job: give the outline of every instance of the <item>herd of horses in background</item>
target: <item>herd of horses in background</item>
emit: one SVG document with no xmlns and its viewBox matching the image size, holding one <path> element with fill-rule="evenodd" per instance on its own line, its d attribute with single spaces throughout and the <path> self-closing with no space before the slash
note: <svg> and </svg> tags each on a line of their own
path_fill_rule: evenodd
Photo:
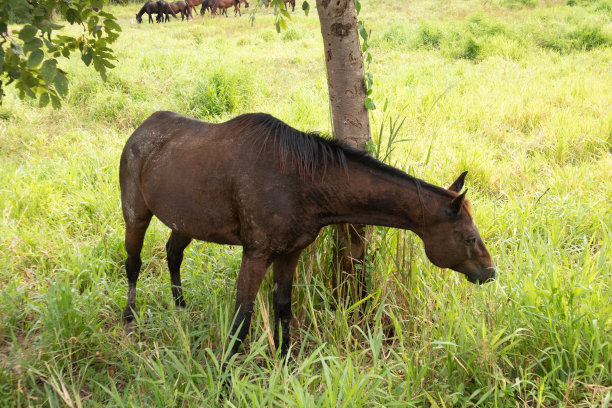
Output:
<svg viewBox="0 0 612 408">
<path fill-rule="evenodd" d="M 200 14 L 202 17 L 208 9 L 212 17 L 217 16 L 218 10 L 227 17 L 227 9 L 233 7 L 234 9 L 234 16 L 238 15 L 241 16 L 240 5 L 244 4 L 245 8 L 249 8 L 249 4 L 247 0 L 192 0 L 168 2 L 164 0 L 148 0 L 136 15 L 136 21 L 142 24 L 142 16 L 146 13 L 149 18 L 149 23 L 153 23 L 153 15 L 156 15 L 155 21 L 158 23 L 170 21 L 170 16 L 177 18 L 180 13 L 182 21 L 188 19 L 193 19 L 193 13 L 196 6 L 201 5 Z M 290 3 L 293 12 L 295 8 L 295 0 L 283 0 L 286 5 Z M 260 0 L 267 8 L 270 4 L 270 0 Z"/>
</svg>

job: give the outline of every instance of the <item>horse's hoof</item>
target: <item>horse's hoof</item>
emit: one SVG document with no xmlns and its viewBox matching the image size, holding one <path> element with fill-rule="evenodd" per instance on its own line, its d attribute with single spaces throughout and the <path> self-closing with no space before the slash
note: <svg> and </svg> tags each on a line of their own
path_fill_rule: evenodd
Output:
<svg viewBox="0 0 612 408">
<path fill-rule="evenodd" d="M 294 358 L 289 354 L 285 355 L 281 355 L 280 358 L 279 362 L 281 367 L 285 366 L 291 370 L 296 366 L 296 362 Z"/>
<path fill-rule="evenodd" d="M 124 325 L 124 333 L 127 337 L 128 336 L 134 332 L 135 328 L 135 321 L 132 320 Z"/>
</svg>

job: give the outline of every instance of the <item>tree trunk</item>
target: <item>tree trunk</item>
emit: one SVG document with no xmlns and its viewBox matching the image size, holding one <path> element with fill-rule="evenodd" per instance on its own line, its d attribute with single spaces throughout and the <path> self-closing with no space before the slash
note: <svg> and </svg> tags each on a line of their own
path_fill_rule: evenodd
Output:
<svg viewBox="0 0 612 408">
<path fill-rule="evenodd" d="M 333 129 L 334 138 L 342 141 L 356 148 L 364 149 L 366 142 L 370 140 L 370 129 L 368 112 L 365 106 L 366 91 L 365 87 L 362 55 L 357 28 L 357 18 L 353 0 L 316 0 L 324 46 L 330 104 L 332 113 Z M 332 285 L 335 289 L 338 300 L 342 303 L 349 295 L 355 303 L 366 295 L 365 267 L 364 262 L 366 246 L 364 225 L 335 226 L 335 236 L 337 245 L 334 255 Z"/>
<path fill-rule="evenodd" d="M 332 112 L 334 137 L 347 143 L 354 147 L 363 149 L 370 138 L 370 131 L 368 111 L 365 107 L 366 90 L 365 88 L 362 55 L 357 28 L 357 19 L 353 0 L 316 0 L 324 46 L 330 104 Z"/>
</svg>

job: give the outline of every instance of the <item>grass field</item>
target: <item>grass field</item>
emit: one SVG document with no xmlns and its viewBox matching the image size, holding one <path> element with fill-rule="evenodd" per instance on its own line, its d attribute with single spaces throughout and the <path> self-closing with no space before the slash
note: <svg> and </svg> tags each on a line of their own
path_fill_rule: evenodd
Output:
<svg viewBox="0 0 612 408">
<path fill-rule="evenodd" d="M 127 288 L 118 179 L 119 155 L 127 137 L 147 116 L 158 110 L 170 110 L 209 121 L 222 121 L 244 112 L 265 111 L 302 130 L 330 130 L 322 44 L 316 13 L 294 12 L 287 31 L 276 34 L 272 10 L 259 10 L 252 26 L 247 15 L 158 25 L 133 24 L 138 5 L 111 7 L 124 30 L 115 46 L 118 62 L 105 83 L 77 58 L 60 63 L 71 76 L 70 92 L 61 109 L 39 108 L 34 101 L 20 101 L 10 89 L 0 114 L 0 406 L 114 406 L 359 407 L 451 406 L 522 407 L 607 407 L 612 405 L 612 8 L 611 0 L 365 1 L 361 13 L 371 33 L 376 111 L 372 111 L 373 136 L 387 142 L 389 121 L 406 119 L 397 137 L 408 141 L 393 145 L 389 162 L 435 184 L 448 185 L 462 170 L 469 170 L 467 182 L 480 232 L 498 266 L 498 280 L 476 288 L 454 271 L 437 269 L 426 258 L 418 237 L 408 232 L 374 227 L 368 265 L 370 294 L 364 320 L 350 303 L 334 309 L 328 275 L 330 235 L 325 231 L 300 262 L 294 291 L 292 345 L 293 365 L 283 366 L 273 357 L 268 338 L 271 285 L 269 276 L 263 284 L 248 342 L 231 370 L 232 395 L 222 401 L 219 367 L 226 349 L 241 248 L 194 242 L 186 251 L 182 277 L 188 305 L 182 312 L 174 309 L 165 259 L 166 227 L 154 220 L 146 238 L 137 301 L 141 311 L 135 334 L 125 337 L 121 318 Z"/>
</svg>

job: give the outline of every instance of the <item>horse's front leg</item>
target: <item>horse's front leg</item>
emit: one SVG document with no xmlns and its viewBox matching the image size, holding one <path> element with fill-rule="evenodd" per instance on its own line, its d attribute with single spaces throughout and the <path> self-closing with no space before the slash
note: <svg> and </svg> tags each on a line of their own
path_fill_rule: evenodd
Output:
<svg viewBox="0 0 612 408">
<path fill-rule="evenodd" d="M 233 343 L 229 354 L 223 365 L 222 371 L 225 371 L 227 365 L 232 357 L 237 353 L 240 346 L 248 333 L 251 321 L 255 298 L 267 269 L 271 263 L 271 257 L 267 254 L 257 251 L 252 251 L 245 248 L 243 251 L 242 262 L 237 281 L 237 292 L 233 323 L 230 332 L 230 339 Z"/>
<path fill-rule="evenodd" d="M 273 291 L 274 323 L 274 342 L 277 349 L 280 350 L 280 357 L 284 360 L 287 356 L 290 343 L 290 323 L 292 318 L 291 303 L 292 283 L 295 270 L 298 263 L 301 250 L 300 250 L 278 257 L 274 262 L 273 269 L 273 274 L 274 286 Z M 282 326 L 282 331 L 278 329 Z M 279 339 L 279 330 L 281 336 Z"/>
</svg>

